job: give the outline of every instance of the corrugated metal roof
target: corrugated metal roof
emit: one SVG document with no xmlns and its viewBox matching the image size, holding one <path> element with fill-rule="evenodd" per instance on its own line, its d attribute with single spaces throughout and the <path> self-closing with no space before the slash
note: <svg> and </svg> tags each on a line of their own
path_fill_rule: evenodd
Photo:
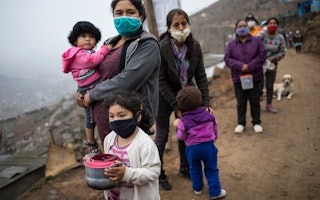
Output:
<svg viewBox="0 0 320 200">
<path fill-rule="evenodd" d="M 15 199 L 15 195 L 19 196 L 18 195 L 24 192 L 32 186 L 36 182 L 40 179 L 44 177 L 44 172 L 46 160 L 46 154 L 49 149 L 46 148 L 42 149 L 38 149 L 31 152 L 27 152 L 15 155 L 0 155 L 0 194 L 1 198 L 3 197 L 7 197 L 10 199 Z M 14 194 L 11 192 L 9 191 L 14 191 Z"/>
</svg>

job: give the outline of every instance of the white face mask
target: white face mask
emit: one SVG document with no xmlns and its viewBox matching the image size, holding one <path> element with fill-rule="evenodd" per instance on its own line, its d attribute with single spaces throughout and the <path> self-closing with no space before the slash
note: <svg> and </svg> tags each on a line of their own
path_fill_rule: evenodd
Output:
<svg viewBox="0 0 320 200">
<path fill-rule="evenodd" d="M 254 21 L 248 21 L 248 23 L 247 23 L 249 28 L 251 28 L 255 26 L 256 24 L 256 22 Z"/>
<path fill-rule="evenodd" d="M 173 29 L 170 29 L 171 36 L 179 42 L 185 42 L 187 38 L 190 34 L 190 32 L 191 32 L 189 27 L 185 28 L 185 29 L 181 31 Z"/>
</svg>

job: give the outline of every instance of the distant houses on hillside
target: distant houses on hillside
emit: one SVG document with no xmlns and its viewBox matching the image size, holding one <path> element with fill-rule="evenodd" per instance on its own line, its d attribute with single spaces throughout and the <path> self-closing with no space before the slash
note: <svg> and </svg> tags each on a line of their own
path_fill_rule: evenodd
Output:
<svg viewBox="0 0 320 200">
<path fill-rule="evenodd" d="M 282 0 L 280 1 L 285 3 L 288 2 L 297 2 L 298 14 L 298 16 L 302 16 L 309 12 L 319 12 L 320 10 L 320 0 L 309 0 L 305 1 L 293 0 Z"/>
</svg>

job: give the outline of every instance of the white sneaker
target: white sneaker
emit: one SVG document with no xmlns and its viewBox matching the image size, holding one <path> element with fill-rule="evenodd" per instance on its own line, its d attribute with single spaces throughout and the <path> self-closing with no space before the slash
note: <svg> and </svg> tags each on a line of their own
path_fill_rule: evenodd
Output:
<svg viewBox="0 0 320 200">
<path fill-rule="evenodd" d="M 198 191 L 194 190 L 194 194 L 199 195 L 203 194 L 202 193 L 202 190 Z"/>
<path fill-rule="evenodd" d="M 244 129 L 244 126 L 239 124 L 235 129 L 235 133 L 242 133 Z"/>
<path fill-rule="evenodd" d="M 210 197 L 211 200 L 224 198 L 226 195 L 226 191 L 223 189 L 221 189 L 221 191 L 219 195 L 215 197 Z"/>
<path fill-rule="evenodd" d="M 263 129 L 261 125 L 257 124 L 255 126 L 254 124 L 254 128 L 253 126 L 255 132 L 258 133 L 262 133 L 263 131 Z"/>
</svg>

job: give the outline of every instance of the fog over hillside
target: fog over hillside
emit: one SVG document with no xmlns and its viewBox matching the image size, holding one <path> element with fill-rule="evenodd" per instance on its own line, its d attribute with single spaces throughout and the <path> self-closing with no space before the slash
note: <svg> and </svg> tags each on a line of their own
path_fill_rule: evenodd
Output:
<svg viewBox="0 0 320 200">
<path fill-rule="evenodd" d="M 74 95 L 76 88 L 76 83 L 72 80 L 71 76 L 66 75 L 48 74 L 44 74 L 31 78 L 14 78 L 5 76 L 0 74 L 0 116 L 0 120 L 2 120 L 10 118 L 15 117 L 25 112 L 27 112 L 56 103 L 61 100 L 62 97 L 66 95 Z"/>
</svg>

